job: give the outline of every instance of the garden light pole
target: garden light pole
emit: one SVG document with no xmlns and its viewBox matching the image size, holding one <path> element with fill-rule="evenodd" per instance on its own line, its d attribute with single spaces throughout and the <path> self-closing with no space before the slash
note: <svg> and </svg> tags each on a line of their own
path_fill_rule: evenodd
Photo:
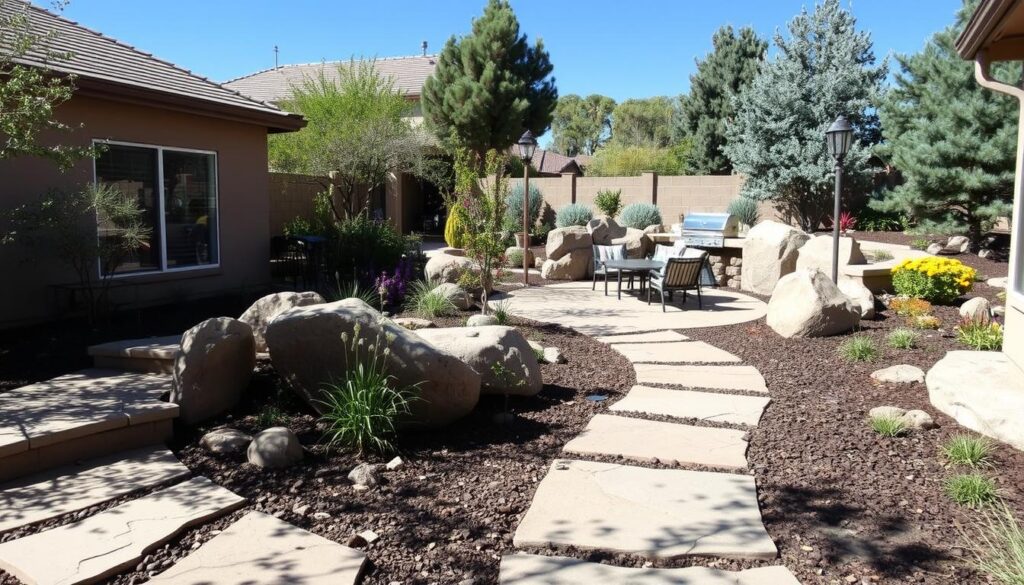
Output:
<svg viewBox="0 0 1024 585">
<path fill-rule="evenodd" d="M 828 151 L 835 161 L 835 192 L 834 199 L 832 277 L 834 284 L 838 282 L 839 245 L 843 161 L 851 145 L 853 133 L 852 127 L 845 116 L 840 115 L 826 131 L 826 140 Z"/>
<path fill-rule="evenodd" d="M 529 214 L 530 206 L 529 177 L 529 165 L 534 154 L 537 142 L 531 131 L 527 130 L 520 138 L 517 144 L 524 169 L 523 196 L 522 204 L 523 208 L 523 238 L 522 242 L 523 264 L 523 278 L 524 288 L 529 286 L 528 276 L 529 270 Z"/>
</svg>

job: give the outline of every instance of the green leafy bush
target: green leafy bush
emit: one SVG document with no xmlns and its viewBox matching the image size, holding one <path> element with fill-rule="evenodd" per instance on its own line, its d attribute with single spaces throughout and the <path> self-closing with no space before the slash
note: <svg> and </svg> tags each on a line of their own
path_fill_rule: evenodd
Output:
<svg viewBox="0 0 1024 585">
<path fill-rule="evenodd" d="M 839 348 L 839 352 L 846 360 L 851 362 L 872 361 L 877 357 L 878 351 L 872 338 L 862 335 L 856 335 L 842 343 Z"/>
<path fill-rule="evenodd" d="M 591 210 L 588 206 L 577 203 L 570 203 L 557 211 L 555 224 L 557 228 L 562 228 L 572 226 L 586 226 L 589 221 L 594 218 Z"/>
<path fill-rule="evenodd" d="M 923 251 L 927 249 L 932 242 L 926 238 L 916 238 L 911 241 L 910 246 L 912 249 L 919 250 Z"/>
<path fill-rule="evenodd" d="M 756 201 L 748 197 L 740 196 L 731 201 L 727 208 L 727 212 L 737 217 L 739 221 L 748 226 L 753 226 L 757 224 L 759 217 L 758 205 Z"/>
<path fill-rule="evenodd" d="M 858 228 L 862 231 L 881 231 L 885 232 L 904 231 L 911 226 L 909 219 L 906 215 L 896 212 L 888 212 L 875 210 L 870 205 L 865 207 L 859 212 L 858 219 Z"/>
<path fill-rule="evenodd" d="M 975 530 L 970 533 L 964 532 L 965 539 L 975 559 L 975 563 L 979 570 L 988 575 L 997 583 L 1004 585 L 1021 585 L 1024 581 L 1024 527 L 1016 518 L 1008 505 L 1000 504 L 989 510 L 982 511 L 981 517 Z"/>
<path fill-rule="evenodd" d="M 1002 348 L 1003 340 L 1003 328 L 999 323 L 985 319 L 965 319 L 954 329 L 959 342 L 975 350 L 982 351 L 997 351 Z"/>
<path fill-rule="evenodd" d="M 325 248 L 327 269 L 341 280 L 346 281 L 357 280 L 364 283 L 372 284 L 381 271 L 392 271 L 399 263 L 403 256 L 419 243 L 398 232 L 389 222 L 372 220 L 365 212 L 344 220 L 331 225 L 326 235 L 327 240 Z"/>
<path fill-rule="evenodd" d="M 887 338 L 889 346 L 896 349 L 914 349 L 920 336 L 915 330 L 904 328 L 898 328 L 890 332 Z"/>
<path fill-rule="evenodd" d="M 460 205 L 455 203 L 450 206 L 444 229 L 444 238 L 447 245 L 454 248 L 462 248 L 465 244 L 465 215 Z"/>
<path fill-rule="evenodd" d="M 662 221 L 662 217 L 659 209 L 655 205 L 647 203 L 635 203 L 629 205 L 622 209 L 619 218 L 619 223 L 624 226 L 639 229 L 643 229 L 651 225 L 661 225 Z"/>
<path fill-rule="evenodd" d="M 886 416 L 875 416 L 870 418 L 870 425 L 873 431 L 882 436 L 891 438 L 900 436 L 906 433 L 907 428 L 904 422 L 895 416 L 888 415 Z"/>
<path fill-rule="evenodd" d="M 992 441 L 984 437 L 961 433 L 957 433 L 948 438 L 941 448 L 946 459 L 952 464 L 973 467 L 977 467 L 988 464 L 993 448 Z"/>
<path fill-rule="evenodd" d="M 505 258 L 507 267 L 518 268 L 522 268 L 524 252 L 521 248 L 514 248 L 506 252 Z"/>
<path fill-rule="evenodd" d="M 993 480 L 983 475 L 976 473 L 956 475 L 947 479 L 944 486 L 946 494 L 957 503 L 963 506 L 977 508 L 994 501 L 997 496 L 997 490 Z"/>
<path fill-rule="evenodd" d="M 296 216 L 282 227 L 283 234 L 290 237 L 316 235 L 316 231 L 309 220 L 300 216 Z"/>
<path fill-rule="evenodd" d="M 412 284 L 406 298 L 406 308 L 421 317 L 429 319 L 444 316 L 449 316 L 457 313 L 458 309 L 452 300 L 442 292 L 436 289 L 437 284 L 426 281 L 417 281 Z"/>
<path fill-rule="evenodd" d="M 522 183 L 517 183 L 510 190 L 506 198 L 505 219 L 509 226 L 513 225 L 517 227 L 513 231 L 518 232 L 522 230 L 523 214 L 523 187 Z M 541 192 L 534 182 L 529 185 L 530 194 L 529 197 L 529 224 L 531 227 L 535 226 L 540 215 L 543 204 L 543 197 Z"/>
<path fill-rule="evenodd" d="M 971 290 L 977 273 L 974 269 L 954 259 L 931 256 L 905 259 L 892 269 L 894 291 L 899 295 L 922 298 L 932 303 L 947 304 Z"/>
<path fill-rule="evenodd" d="M 622 209 L 621 194 L 621 190 L 600 190 L 595 197 L 595 205 L 601 213 L 610 218 L 614 218 Z"/>
</svg>

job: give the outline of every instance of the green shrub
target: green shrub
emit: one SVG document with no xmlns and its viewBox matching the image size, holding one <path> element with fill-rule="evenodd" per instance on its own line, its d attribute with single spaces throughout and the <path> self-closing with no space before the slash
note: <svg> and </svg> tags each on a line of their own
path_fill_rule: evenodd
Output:
<svg viewBox="0 0 1024 585">
<path fill-rule="evenodd" d="M 856 335 L 842 343 L 839 348 L 839 353 L 848 361 L 855 362 L 868 361 L 872 361 L 877 357 L 878 351 L 872 338 L 862 335 Z"/>
<path fill-rule="evenodd" d="M 508 311 L 511 304 L 510 299 L 504 299 L 493 305 L 493 316 L 496 318 L 499 325 L 507 325 L 510 320 L 510 315 Z"/>
<path fill-rule="evenodd" d="M 898 349 L 914 349 L 920 336 L 916 331 L 905 328 L 898 328 L 890 332 L 887 338 L 888 345 L 893 348 Z"/>
<path fill-rule="evenodd" d="M 506 198 L 505 223 L 509 226 L 515 226 L 514 233 L 522 231 L 523 213 L 523 186 L 521 182 L 512 187 Z M 543 197 L 541 192 L 535 183 L 531 183 L 529 187 L 530 192 L 529 201 L 529 224 L 531 227 L 535 226 L 540 215 L 543 204 Z"/>
<path fill-rule="evenodd" d="M 946 494 L 957 503 L 963 506 L 977 508 L 994 501 L 997 496 L 996 486 L 993 480 L 983 475 L 975 473 L 956 475 L 947 479 L 944 486 Z"/>
<path fill-rule="evenodd" d="M 282 228 L 284 235 L 291 237 L 316 235 L 316 232 L 311 222 L 306 218 L 299 216 L 297 216 L 286 223 Z"/>
<path fill-rule="evenodd" d="M 364 283 L 371 283 L 383 271 L 391 271 L 398 265 L 403 256 L 419 244 L 415 239 L 401 234 L 388 222 L 372 220 L 365 212 L 337 223 L 330 227 L 326 235 L 325 260 L 329 274 L 334 274 L 343 281 L 357 280 Z"/>
<path fill-rule="evenodd" d="M 561 228 L 572 226 L 586 226 L 589 221 L 594 218 L 591 210 L 588 206 L 577 203 L 571 203 L 558 210 L 555 223 L 556 227 Z"/>
<path fill-rule="evenodd" d="M 1003 340 L 1003 329 L 999 323 L 983 319 L 979 320 L 965 319 L 954 328 L 958 341 L 964 345 L 979 351 L 997 351 L 1002 348 Z"/>
<path fill-rule="evenodd" d="M 942 453 L 951 464 L 977 467 L 988 464 L 990 456 L 993 450 L 993 444 L 988 438 L 962 433 L 957 433 L 946 440 L 942 447 Z"/>
<path fill-rule="evenodd" d="M 624 226 L 639 229 L 643 229 L 651 225 L 661 225 L 662 221 L 662 217 L 659 209 L 655 205 L 647 203 L 634 203 L 623 208 L 619 216 L 619 223 Z"/>
<path fill-rule="evenodd" d="M 449 316 L 457 313 L 458 309 L 452 300 L 442 292 L 436 289 L 437 284 L 426 281 L 418 281 L 413 283 L 406 297 L 406 308 L 421 317 L 429 319 L 444 316 Z"/>
<path fill-rule="evenodd" d="M 397 435 L 397 424 L 399 419 L 410 414 L 410 405 L 415 398 L 417 386 L 397 387 L 395 378 L 387 373 L 387 361 L 390 354 L 389 341 L 380 336 L 366 344 L 364 339 L 360 337 L 360 327 L 358 323 L 350 340 L 346 334 L 342 334 L 342 340 L 348 345 L 345 358 L 346 362 L 344 380 L 339 383 L 325 384 L 324 398 L 321 403 L 325 409 L 320 420 L 327 424 L 326 441 L 328 448 L 343 446 L 355 448 L 361 455 L 371 451 L 384 455 L 394 452 L 393 438 Z"/>
<path fill-rule="evenodd" d="M 737 217 L 739 221 L 748 226 L 755 226 L 759 218 L 758 202 L 748 197 L 740 196 L 731 201 L 727 208 L 727 212 Z"/>
<path fill-rule="evenodd" d="M 912 249 L 924 251 L 931 245 L 931 241 L 925 238 L 916 238 L 911 241 L 910 246 Z"/>
<path fill-rule="evenodd" d="M 878 211 L 866 205 L 859 213 L 858 218 L 858 228 L 862 231 L 903 231 L 910 227 L 910 223 L 909 219 L 906 215 L 896 212 L 888 212 Z"/>
<path fill-rule="evenodd" d="M 871 253 L 873 261 L 878 263 L 895 259 L 892 253 L 886 250 L 876 250 Z"/>
<path fill-rule="evenodd" d="M 976 276 L 976 271 L 957 260 L 932 256 L 905 259 L 892 269 L 894 290 L 899 295 L 922 298 L 932 303 L 947 304 L 971 290 Z"/>
<path fill-rule="evenodd" d="M 889 415 L 884 416 L 875 416 L 870 418 L 870 425 L 873 431 L 882 436 L 891 438 L 900 436 L 906 433 L 907 428 L 904 422 L 897 417 Z"/>
<path fill-rule="evenodd" d="M 464 212 L 459 204 L 453 204 L 450 208 L 445 224 L 444 231 L 444 238 L 447 245 L 454 248 L 463 248 L 465 244 L 466 232 L 465 219 Z"/>
<path fill-rule="evenodd" d="M 601 213 L 610 218 L 614 218 L 622 209 L 621 194 L 621 190 L 600 190 L 595 197 L 595 205 Z"/>
<path fill-rule="evenodd" d="M 346 299 L 353 298 L 359 299 L 371 306 L 379 308 L 380 298 L 376 291 L 369 287 L 362 287 L 358 281 L 352 280 L 345 282 L 340 281 L 335 274 L 335 281 L 334 285 L 328 288 L 326 296 L 328 301 L 333 302 Z"/>
<path fill-rule="evenodd" d="M 514 268 L 522 268 L 524 252 L 521 248 L 514 248 L 506 252 L 505 261 L 506 259 L 506 266 Z"/>
<path fill-rule="evenodd" d="M 977 568 L 1001 585 L 1024 585 L 1024 527 L 1018 522 L 1009 506 L 1005 504 L 1001 504 L 989 510 L 983 510 L 974 534 L 964 533 L 968 548 L 972 551 Z"/>
</svg>

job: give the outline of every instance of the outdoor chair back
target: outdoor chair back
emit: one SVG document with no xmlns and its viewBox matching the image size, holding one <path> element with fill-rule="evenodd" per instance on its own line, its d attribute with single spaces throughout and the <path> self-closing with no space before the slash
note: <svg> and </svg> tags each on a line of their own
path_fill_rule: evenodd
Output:
<svg viewBox="0 0 1024 585">
<path fill-rule="evenodd" d="M 593 245 L 593 259 L 595 272 L 599 272 L 603 270 L 602 262 L 616 260 L 624 260 L 626 257 L 626 249 L 625 245 Z"/>
<path fill-rule="evenodd" d="M 698 285 L 701 271 L 704 264 L 704 258 L 707 253 L 702 251 L 699 256 L 686 258 L 668 258 L 661 270 L 662 284 L 666 289 L 686 287 Z"/>
<path fill-rule="evenodd" d="M 653 260 L 660 261 L 664 261 L 669 258 L 678 257 L 682 257 L 687 250 L 685 242 L 681 241 L 677 241 L 670 245 L 656 245 L 652 258 Z"/>
</svg>

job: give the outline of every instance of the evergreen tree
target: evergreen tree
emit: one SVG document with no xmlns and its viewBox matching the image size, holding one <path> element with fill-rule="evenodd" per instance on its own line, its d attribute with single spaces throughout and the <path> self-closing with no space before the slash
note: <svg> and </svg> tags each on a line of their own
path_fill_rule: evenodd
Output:
<svg viewBox="0 0 1024 585">
<path fill-rule="evenodd" d="M 672 145 L 672 120 L 674 113 L 674 107 L 671 99 L 662 95 L 645 99 L 628 99 L 617 105 L 612 112 L 612 141 L 621 146 L 664 147 Z"/>
<path fill-rule="evenodd" d="M 885 141 L 879 149 L 880 154 L 903 173 L 906 182 L 885 194 L 884 199 L 871 205 L 882 210 L 904 212 L 917 221 L 920 231 L 946 233 L 967 232 L 974 246 L 978 245 L 984 232 L 996 218 L 1010 215 L 1012 205 L 1017 135 L 1018 104 L 1014 98 L 981 87 L 974 79 L 972 64 L 959 58 L 954 47 L 955 40 L 977 2 L 967 1 L 956 23 L 933 36 L 924 49 L 917 54 L 896 56 L 902 70 L 896 77 L 896 83 L 880 111 Z M 1002 64 L 992 69 L 995 77 L 1011 83 L 1019 82 L 1020 68 Z"/>
<path fill-rule="evenodd" d="M 552 147 L 554 151 L 569 156 L 583 154 L 590 155 L 610 137 L 611 125 L 611 114 L 616 104 L 612 98 L 594 93 L 584 98 L 575 94 L 559 97 L 551 125 L 552 133 Z"/>
<path fill-rule="evenodd" d="M 726 141 L 726 123 L 735 116 L 734 98 L 756 75 L 766 52 L 768 43 L 759 37 L 752 28 L 744 27 L 736 34 L 731 26 L 724 26 L 714 33 L 713 40 L 713 50 L 702 60 L 697 61 L 697 72 L 690 76 L 690 93 L 680 97 L 674 130 L 677 141 L 690 136 L 692 146 L 691 157 L 692 172 L 699 174 L 731 174 L 732 163 L 720 150 Z"/>
<path fill-rule="evenodd" d="M 524 131 L 529 130 L 539 137 L 549 128 L 557 98 L 557 93 L 548 54 L 539 40 L 532 46 L 528 45 L 526 36 L 520 33 L 519 23 L 507 0 L 489 0 L 482 16 L 473 20 L 471 33 L 461 38 L 450 37 L 441 53 L 434 73 L 426 82 L 423 90 L 422 103 L 426 122 L 439 137 L 446 140 L 451 138 L 472 151 L 479 165 L 489 150 L 505 150 L 518 140 Z"/>
<path fill-rule="evenodd" d="M 841 8 L 839 0 L 822 0 L 810 14 L 805 9 L 788 24 L 789 38 L 776 33 L 774 43 L 778 50 L 775 58 L 765 63 L 756 77 L 740 94 L 737 100 L 735 121 L 727 126 L 727 140 L 723 150 L 737 171 L 747 175 L 743 194 L 759 200 L 771 201 L 784 216 L 797 220 L 804 230 L 814 230 L 831 213 L 834 183 L 834 162 L 827 151 L 824 133 L 838 115 L 846 115 L 854 129 L 854 143 L 844 162 L 846 196 L 868 192 L 873 174 L 869 164 L 871 147 L 879 141 L 879 124 L 876 112 L 882 97 L 882 84 L 888 69 L 886 61 L 876 66 L 870 34 L 856 30 L 855 17 Z"/>
</svg>

